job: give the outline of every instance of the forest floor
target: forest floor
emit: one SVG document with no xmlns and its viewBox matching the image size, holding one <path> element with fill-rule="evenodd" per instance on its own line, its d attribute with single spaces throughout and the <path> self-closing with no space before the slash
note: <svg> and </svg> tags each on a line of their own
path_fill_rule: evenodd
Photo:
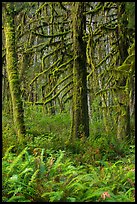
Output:
<svg viewBox="0 0 137 204">
<path fill-rule="evenodd" d="M 5 202 L 135 202 L 135 145 L 124 141 L 118 142 L 114 134 L 106 135 L 103 129 L 102 121 L 95 121 L 90 124 L 90 137 L 86 139 L 82 138 L 73 142 L 69 139 L 71 123 L 70 115 L 67 113 L 61 113 L 54 116 L 48 116 L 42 113 L 42 110 L 38 108 L 34 109 L 28 107 L 25 111 L 25 122 L 27 131 L 26 138 L 27 146 L 22 150 L 18 150 L 16 143 L 16 135 L 15 137 L 12 121 L 8 114 L 3 114 L 3 129 L 3 147 L 2 170 L 2 201 Z"/>
</svg>

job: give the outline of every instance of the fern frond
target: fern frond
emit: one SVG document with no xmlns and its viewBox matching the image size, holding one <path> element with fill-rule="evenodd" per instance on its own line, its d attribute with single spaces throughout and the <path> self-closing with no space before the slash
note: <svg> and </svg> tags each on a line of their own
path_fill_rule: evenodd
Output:
<svg viewBox="0 0 137 204">
<path fill-rule="evenodd" d="M 27 168 L 19 174 L 19 176 L 23 176 L 22 175 L 27 173 L 28 172 L 33 172 L 33 168 Z"/>
<path fill-rule="evenodd" d="M 14 170 L 14 168 L 20 159 L 21 159 L 23 155 L 23 153 L 24 155 L 27 150 L 27 146 L 15 159 L 11 165 L 10 168 L 8 175 L 9 174 Z"/>
<path fill-rule="evenodd" d="M 54 164 L 53 168 L 56 169 L 57 169 L 59 164 L 64 156 L 64 155 L 63 151 L 60 151 L 60 156 L 59 156 Z"/>
<path fill-rule="evenodd" d="M 39 171 L 39 169 L 37 169 L 31 177 L 31 178 L 28 184 L 30 186 L 33 182 L 34 184 L 34 182 Z"/>
<path fill-rule="evenodd" d="M 6 160 L 8 158 L 9 154 L 9 153 L 14 146 L 15 148 L 15 145 L 13 145 L 9 147 L 6 152 L 4 158 L 3 156 L 2 160 Z"/>
</svg>

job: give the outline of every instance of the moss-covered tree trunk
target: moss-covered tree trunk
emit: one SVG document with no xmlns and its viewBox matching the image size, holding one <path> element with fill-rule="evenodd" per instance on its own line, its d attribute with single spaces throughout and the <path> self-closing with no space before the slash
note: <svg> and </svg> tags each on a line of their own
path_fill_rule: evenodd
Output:
<svg viewBox="0 0 137 204">
<path fill-rule="evenodd" d="M 4 20 L 3 18 L 4 25 L 4 29 L 6 45 L 6 68 L 8 76 L 9 85 L 12 102 L 13 112 L 13 117 L 14 123 L 13 125 L 15 128 L 16 133 L 18 137 L 18 141 L 20 145 L 22 145 L 24 140 L 25 129 L 24 120 L 24 115 L 21 97 L 20 84 L 18 73 L 17 64 L 16 46 L 15 43 L 15 34 L 14 15 L 14 3 L 12 2 L 7 2 L 9 3 L 5 3 L 4 14 Z"/>
<path fill-rule="evenodd" d="M 89 135 L 89 120 L 88 113 L 87 94 L 87 82 L 86 77 L 87 79 L 86 62 L 86 45 L 84 41 L 83 40 L 84 33 L 86 28 L 85 23 L 85 16 L 83 15 L 85 8 L 84 10 L 85 3 L 83 2 L 74 2 L 73 4 L 72 15 L 72 19 L 73 39 L 74 61 L 73 68 L 73 95 L 72 122 L 72 138 L 75 139 L 75 138 L 88 137 Z"/>
<path fill-rule="evenodd" d="M 129 94 L 126 87 L 127 85 L 127 79 L 124 77 L 119 80 L 119 85 L 124 87 L 125 85 L 125 91 L 121 90 L 119 90 L 118 97 L 119 103 L 122 104 L 121 109 L 121 114 L 119 114 L 118 119 L 117 133 L 117 137 L 120 139 L 122 139 L 126 137 L 130 138 L 130 118 L 129 99 Z M 127 19 L 125 11 L 125 2 L 118 2 L 118 22 L 117 37 L 119 40 L 118 48 L 119 50 L 119 64 L 121 65 L 128 56 L 128 47 L 129 47 L 127 35 L 127 29 L 126 31 L 127 23 Z"/>
</svg>

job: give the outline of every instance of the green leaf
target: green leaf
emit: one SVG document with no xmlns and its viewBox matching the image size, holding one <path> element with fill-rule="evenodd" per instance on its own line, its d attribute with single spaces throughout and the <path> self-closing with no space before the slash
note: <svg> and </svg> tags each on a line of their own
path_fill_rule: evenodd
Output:
<svg viewBox="0 0 137 204">
<path fill-rule="evenodd" d="M 31 185 L 34 181 L 39 171 L 39 169 L 37 169 L 31 177 L 30 181 L 29 181 L 28 185 Z"/>
<path fill-rule="evenodd" d="M 61 150 L 59 151 L 60 155 L 55 162 L 52 169 L 56 170 L 58 167 L 61 161 L 64 156 L 63 150 L 62 152 Z"/>
<path fill-rule="evenodd" d="M 27 168 L 19 174 L 19 176 L 23 176 L 22 175 L 27 173 L 28 172 L 33 172 L 33 168 Z"/>
<path fill-rule="evenodd" d="M 135 188 L 131 188 L 124 194 L 126 195 L 131 194 L 131 191 L 135 191 Z"/>
<path fill-rule="evenodd" d="M 26 200 L 24 196 L 13 196 L 6 202 L 32 202 L 30 200 Z"/>
<path fill-rule="evenodd" d="M 63 193 L 63 191 L 59 191 L 55 192 L 52 192 L 50 198 L 50 202 L 59 201 L 60 201 L 63 196 L 64 191 Z"/>
<path fill-rule="evenodd" d="M 67 201 L 70 202 L 75 202 L 76 200 L 76 198 L 72 197 L 67 197 Z"/>
<path fill-rule="evenodd" d="M 124 165 L 124 162 L 120 160 L 116 162 L 112 165 L 112 168 L 116 166 L 118 164 L 119 164 L 123 163 Z"/>
<path fill-rule="evenodd" d="M 47 192 L 41 195 L 41 197 L 46 197 L 48 195 L 50 199 L 50 202 L 59 201 L 60 201 L 63 196 L 63 193 L 65 192 L 61 191 L 54 192 L 56 191 L 52 192 Z"/>
<path fill-rule="evenodd" d="M 10 180 L 8 181 L 13 182 L 17 182 L 18 180 L 18 175 L 14 175 L 8 179 Z"/>
<path fill-rule="evenodd" d="M 2 160 L 6 160 L 9 155 L 9 153 L 14 146 L 15 148 L 15 145 L 13 145 L 9 147 L 6 152 L 5 155 Z"/>
<path fill-rule="evenodd" d="M 24 155 L 27 150 L 27 146 L 15 159 L 11 165 L 10 168 L 9 175 L 14 169 L 14 168 L 20 159 L 21 159 L 23 155 L 23 153 Z"/>
</svg>

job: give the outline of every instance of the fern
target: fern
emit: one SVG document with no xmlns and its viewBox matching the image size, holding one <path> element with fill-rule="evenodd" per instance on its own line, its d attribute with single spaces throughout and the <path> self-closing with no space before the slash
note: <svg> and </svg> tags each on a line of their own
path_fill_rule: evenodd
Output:
<svg viewBox="0 0 137 204">
<path fill-rule="evenodd" d="M 25 197 L 23 196 L 12 196 L 11 198 L 6 201 L 9 202 L 32 202 L 29 200 L 25 199 Z"/>
<path fill-rule="evenodd" d="M 38 168 L 31 177 L 31 178 L 28 184 L 29 186 L 33 184 L 39 171 Z"/>
<path fill-rule="evenodd" d="M 9 156 L 9 153 L 14 146 L 15 148 L 15 145 L 13 145 L 9 147 L 6 152 L 5 155 L 2 159 L 2 160 L 6 160 Z"/>
<path fill-rule="evenodd" d="M 25 154 L 26 150 L 27 152 L 27 146 L 15 159 L 11 165 L 10 168 L 9 174 L 12 173 L 13 169 L 14 171 L 14 168 L 21 158 L 22 158 L 23 154 Z"/>
<path fill-rule="evenodd" d="M 56 170 L 60 164 L 61 161 L 64 156 L 64 152 L 60 150 L 59 151 L 60 156 L 59 156 L 54 164 L 53 169 Z"/>
<path fill-rule="evenodd" d="M 61 191 L 57 191 L 55 192 L 47 192 L 43 194 L 42 193 L 42 197 L 44 197 L 48 196 L 49 198 L 50 203 L 51 202 L 60 201 L 63 196 L 63 193 L 65 192 Z"/>
<path fill-rule="evenodd" d="M 130 202 L 134 200 L 134 188 L 133 186 L 135 177 L 134 172 L 134 162 L 130 159 L 121 159 L 114 163 L 111 163 L 104 158 L 101 160 L 93 164 L 97 165 L 95 166 L 89 163 L 81 165 L 77 165 L 73 162 L 75 161 L 74 154 L 72 159 L 67 157 L 68 156 L 65 152 L 60 150 L 56 153 L 53 151 L 49 150 L 50 156 L 44 162 L 44 156 L 45 148 L 41 149 L 39 157 L 40 161 L 40 165 L 35 169 L 34 162 L 36 158 L 28 152 L 26 147 L 17 157 L 8 150 L 3 158 L 3 185 L 6 190 L 3 194 L 3 201 L 10 202 L 29 202 L 33 201 L 32 197 L 36 200 L 40 200 L 48 202 L 105 202 L 117 202 L 129 201 Z M 101 195 L 107 191 L 111 197 L 106 197 L 104 201 Z M 50 160 L 56 158 L 55 162 L 53 162 L 51 166 Z M 22 156 L 25 154 L 25 157 Z M 12 163 L 9 161 L 12 160 Z"/>
<path fill-rule="evenodd" d="M 19 176 L 22 176 L 23 174 L 27 174 L 27 172 L 33 172 L 33 169 L 31 168 L 25 168 L 25 170 L 20 173 Z"/>
</svg>

